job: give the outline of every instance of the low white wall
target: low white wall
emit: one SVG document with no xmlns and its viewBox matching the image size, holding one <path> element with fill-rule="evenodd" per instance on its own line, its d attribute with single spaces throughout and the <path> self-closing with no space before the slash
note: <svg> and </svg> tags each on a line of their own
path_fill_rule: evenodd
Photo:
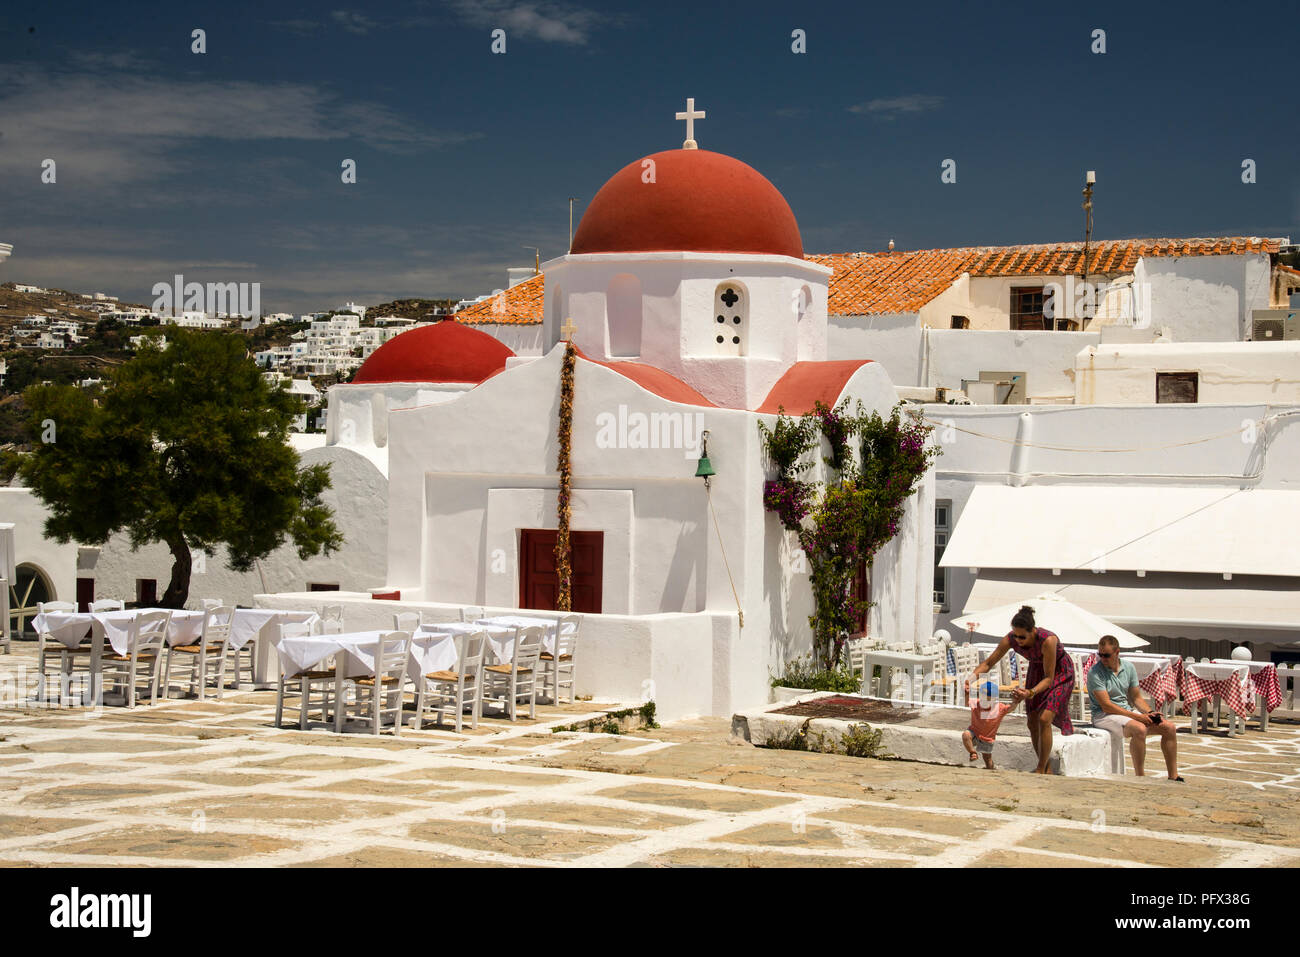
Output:
<svg viewBox="0 0 1300 957">
<path fill-rule="evenodd" d="M 1158 372 L 1198 372 L 1198 403 L 1257 402 L 1276 404 L 1300 404 L 1300 342 L 1261 342 L 1209 344 L 1185 344 L 1172 342 L 1152 345 L 1109 345 L 1082 349 L 1076 358 L 1076 403 L 1113 404 L 1156 403 Z"/>
<path fill-rule="evenodd" d="M 899 316 L 832 317 L 829 327 L 829 359 L 869 358 L 881 363 L 895 385 L 961 388 L 963 379 L 978 380 L 981 372 L 1023 372 L 1026 377 L 1026 395 L 1028 399 L 1068 398 L 1074 395 L 1075 358 L 1081 349 L 1100 342 L 1100 332 L 1071 332 L 929 329 L 928 341 L 914 314 Z"/>
<path fill-rule="evenodd" d="M 727 657 L 739 639 L 734 615 L 700 613 L 639 616 L 584 615 L 576 661 L 577 696 L 591 695 L 597 701 L 634 705 L 653 699 L 661 721 L 705 714 L 728 714 L 738 707 L 755 707 L 767 700 L 767 682 L 750 682 L 740 695 L 724 692 L 725 700 L 717 701 L 714 674 L 720 656 Z M 376 600 L 357 593 L 298 593 L 255 595 L 255 607 L 319 611 L 324 604 L 342 604 L 345 631 L 392 628 L 395 614 L 408 611 L 421 613 L 434 620 L 458 621 L 462 606 L 444 603 Z M 485 615 L 518 614 L 554 619 L 559 614 L 497 606 L 485 606 Z"/>
</svg>

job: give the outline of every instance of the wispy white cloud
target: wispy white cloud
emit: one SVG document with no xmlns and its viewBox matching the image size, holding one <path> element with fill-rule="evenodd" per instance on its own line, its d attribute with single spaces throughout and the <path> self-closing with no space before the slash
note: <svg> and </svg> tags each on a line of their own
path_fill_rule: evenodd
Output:
<svg viewBox="0 0 1300 957">
<path fill-rule="evenodd" d="M 58 186 L 109 188 L 137 182 L 162 181 L 185 167 L 187 152 L 210 142 L 361 140 L 370 148 L 396 153 L 410 153 L 441 148 L 480 138 L 480 132 L 431 130 L 379 103 L 351 100 L 319 86 L 305 83 L 259 83 L 248 81 L 182 80 L 124 72 L 82 71 L 0 70 L 0 178 L 39 180 L 42 160 L 52 157 L 58 166 Z"/>
<path fill-rule="evenodd" d="M 321 22 L 303 18 L 275 21 L 269 21 L 270 26 L 286 30 L 299 35 L 308 36 L 315 34 L 325 25 Z"/>
<path fill-rule="evenodd" d="M 882 119 L 892 119 L 900 115 L 926 112 L 937 109 L 944 103 L 943 97 L 925 94 L 910 94 L 888 98 L 878 98 L 848 107 L 849 112 L 874 115 Z"/>
<path fill-rule="evenodd" d="M 348 32 L 359 35 L 363 35 L 368 33 L 377 26 L 376 21 L 358 12 L 342 10 L 334 10 L 329 14 L 332 20 Z"/>
<path fill-rule="evenodd" d="M 507 38 L 516 37 L 577 45 L 586 44 L 594 30 L 602 26 L 613 24 L 617 18 L 587 8 L 550 0 L 453 0 L 447 0 L 447 5 L 463 22 L 476 27 L 506 30 Z"/>
</svg>

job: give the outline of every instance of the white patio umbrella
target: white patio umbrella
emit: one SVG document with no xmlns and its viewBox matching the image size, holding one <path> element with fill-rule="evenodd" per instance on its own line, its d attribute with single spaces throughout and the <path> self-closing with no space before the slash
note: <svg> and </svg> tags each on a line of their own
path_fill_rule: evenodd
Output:
<svg viewBox="0 0 1300 957">
<path fill-rule="evenodd" d="M 1094 646 L 1101 637 L 1108 634 L 1116 637 L 1122 649 L 1134 649 L 1147 646 L 1149 642 L 1056 594 L 1045 593 L 1023 601 L 1000 606 L 952 619 L 955 626 L 969 630 L 972 623 L 974 631 L 982 635 L 1000 638 L 1011 630 L 1010 621 L 1023 604 L 1034 608 L 1036 626 L 1056 633 L 1066 645 L 1071 647 Z"/>
</svg>

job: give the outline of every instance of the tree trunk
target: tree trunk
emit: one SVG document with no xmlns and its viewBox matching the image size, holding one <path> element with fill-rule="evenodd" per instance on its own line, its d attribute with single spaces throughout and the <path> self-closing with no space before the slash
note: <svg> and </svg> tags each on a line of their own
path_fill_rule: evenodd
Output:
<svg viewBox="0 0 1300 957">
<path fill-rule="evenodd" d="M 169 584 L 160 602 L 160 607 L 181 610 L 187 600 L 191 577 L 192 561 L 191 552 L 183 537 L 166 542 L 173 557 L 173 562 Z"/>
</svg>

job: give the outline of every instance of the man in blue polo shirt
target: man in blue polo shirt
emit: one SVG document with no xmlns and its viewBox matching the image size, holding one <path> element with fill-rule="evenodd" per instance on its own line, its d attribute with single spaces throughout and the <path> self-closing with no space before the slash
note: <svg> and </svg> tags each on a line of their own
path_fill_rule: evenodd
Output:
<svg viewBox="0 0 1300 957">
<path fill-rule="evenodd" d="M 1118 639 L 1107 634 L 1099 640 L 1098 660 L 1089 671 L 1087 685 L 1091 703 L 1093 725 L 1111 732 L 1120 731 L 1130 740 L 1130 753 L 1135 775 L 1143 777 L 1147 736 L 1158 735 L 1170 780 L 1183 781 L 1177 772 L 1176 730 L 1173 724 L 1148 707 L 1141 690 L 1134 666 L 1120 659 Z"/>
</svg>

